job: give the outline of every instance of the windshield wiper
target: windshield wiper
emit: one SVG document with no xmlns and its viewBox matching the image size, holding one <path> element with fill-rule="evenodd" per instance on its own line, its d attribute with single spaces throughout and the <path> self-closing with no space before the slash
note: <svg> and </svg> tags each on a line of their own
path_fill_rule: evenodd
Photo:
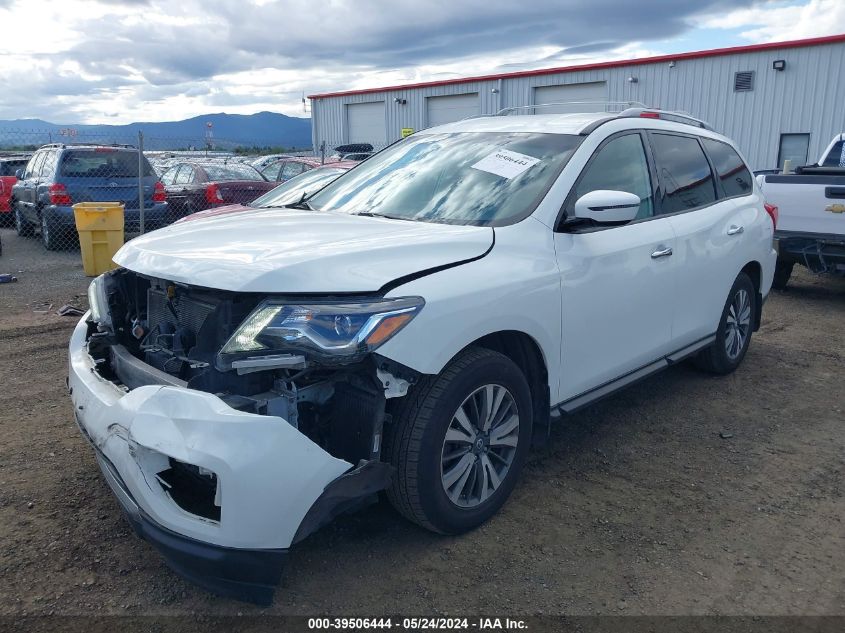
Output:
<svg viewBox="0 0 845 633">
<path fill-rule="evenodd" d="M 301 197 L 297 202 L 286 205 L 283 206 L 288 208 L 308 210 L 312 211 L 315 209 L 306 201 L 307 192 L 304 192 Z"/>
<path fill-rule="evenodd" d="M 372 217 L 391 219 L 395 220 L 414 221 L 413 218 L 396 216 L 392 215 L 374 213 L 366 211 L 350 214 L 355 216 Z"/>
</svg>

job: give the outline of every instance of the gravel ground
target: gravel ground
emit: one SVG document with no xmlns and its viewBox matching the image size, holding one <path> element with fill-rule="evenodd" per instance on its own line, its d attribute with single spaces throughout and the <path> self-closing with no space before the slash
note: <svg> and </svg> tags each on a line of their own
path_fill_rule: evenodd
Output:
<svg viewBox="0 0 845 633">
<path fill-rule="evenodd" d="M 792 615 L 845 614 L 845 501 L 843 497 L 845 334 L 845 281 L 797 272 L 788 292 L 772 294 L 744 365 L 732 376 L 714 379 L 682 364 L 559 423 L 548 445 L 534 453 L 509 504 L 484 527 L 461 537 L 438 537 L 404 521 L 384 502 L 336 521 L 296 547 L 273 606 L 263 609 L 212 596 L 171 573 L 152 549 L 132 534 L 74 423 L 65 388 L 66 343 L 75 320 L 37 311 L 71 302 L 84 306 L 86 281 L 74 253 L 46 254 L 36 241 L 23 240 L 4 229 L 0 272 L 14 272 L 21 281 L 0 287 L 0 550 L 0 615 L 45 614 L 362 614 L 693 614 Z"/>
</svg>

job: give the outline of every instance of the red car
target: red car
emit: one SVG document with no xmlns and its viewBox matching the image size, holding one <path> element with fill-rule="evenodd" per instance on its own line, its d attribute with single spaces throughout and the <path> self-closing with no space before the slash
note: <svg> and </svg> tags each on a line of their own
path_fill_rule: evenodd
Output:
<svg viewBox="0 0 845 633">
<path fill-rule="evenodd" d="M 14 216 L 10 206 L 10 201 L 12 188 L 17 181 L 16 172 L 19 169 L 24 169 L 29 159 L 27 156 L 14 156 L 12 157 L 0 157 L 0 226 L 11 226 L 14 222 Z"/>
<path fill-rule="evenodd" d="M 318 166 L 279 185 L 267 193 L 251 202 L 247 205 L 235 204 L 204 210 L 182 218 L 178 222 L 187 221 L 236 212 L 252 210 L 259 208 L 276 208 L 294 204 L 315 193 L 357 164 L 355 161 L 342 161 Z"/>
<path fill-rule="evenodd" d="M 268 181 L 285 182 L 292 178 L 322 165 L 321 159 L 313 157 L 290 157 L 283 158 L 263 168 L 261 172 Z"/>
<path fill-rule="evenodd" d="M 269 182 L 254 168 L 246 164 L 203 161 L 187 161 L 173 165 L 162 174 L 160 179 L 164 186 L 172 215 L 176 218 L 188 215 L 201 210 L 218 207 L 235 203 L 246 204 L 275 187 L 276 182 Z"/>
</svg>

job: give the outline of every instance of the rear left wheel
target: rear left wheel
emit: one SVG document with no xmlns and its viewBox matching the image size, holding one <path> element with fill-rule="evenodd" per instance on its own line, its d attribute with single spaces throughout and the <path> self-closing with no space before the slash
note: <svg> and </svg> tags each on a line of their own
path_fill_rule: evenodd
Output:
<svg viewBox="0 0 845 633">
<path fill-rule="evenodd" d="M 482 348 L 470 348 L 457 357 L 437 376 L 424 378 L 403 398 L 387 432 L 385 450 L 397 472 L 387 496 L 400 513 L 422 526 L 440 533 L 457 534 L 473 529 L 491 517 L 504 504 L 514 487 L 529 449 L 532 423 L 531 391 L 521 370 L 507 356 Z"/>
<path fill-rule="evenodd" d="M 41 238 L 43 246 L 49 251 L 55 251 L 63 247 L 62 241 L 63 235 L 42 213 L 41 222 Z"/>
<path fill-rule="evenodd" d="M 742 361 L 748 349 L 754 327 L 754 320 L 756 312 L 757 293 L 752 280 L 744 273 L 740 273 L 730 291 L 723 309 L 714 344 L 699 353 L 695 360 L 698 366 L 708 372 L 725 375 L 733 372 Z"/>
</svg>

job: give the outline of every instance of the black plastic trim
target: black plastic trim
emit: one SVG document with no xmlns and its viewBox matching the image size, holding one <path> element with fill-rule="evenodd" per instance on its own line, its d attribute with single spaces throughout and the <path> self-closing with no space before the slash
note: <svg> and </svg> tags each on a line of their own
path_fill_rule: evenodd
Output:
<svg viewBox="0 0 845 633">
<path fill-rule="evenodd" d="M 845 175 L 838 174 L 824 175 L 781 174 L 783 175 L 764 175 L 764 182 L 776 184 L 816 184 L 839 185 L 845 185 Z"/>
<path fill-rule="evenodd" d="M 111 462 L 95 447 L 98 460 L 105 478 L 118 500 L 129 522 L 138 536 L 150 543 L 163 557 L 168 566 L 181 576 L 211 592 L 220 595 L 265 606 L 271 604 L 275 587 L 280 581 L 288 553 L 287 549 L 245 549 L 224 547 L 196 540 L 176 533 L 158 524 L 139 507 Z"/>
<path fill-rule="evenodd" d="M 394 469 L 387 463 L 373 460 L 363 461 L 357 467 L 329 483 L 304 517 L 291 543 L 297 543 L 330 522 L 340 514 L 357 508 L 366 502 L 377 493 L 390 485 Z"/>
<path fill-rule="evenodd" d="M 140 386 L 151 385 L 163 385 L 186 388 L 188 383 L 145 363 L 131 354 L 123 345 L 116 344 L 109 347 L 112 369 L 124 385 L 131 390 Z"/>
<path fill-rule="evenodd" d="M 558 410 L 566 414 L 571 414 L 599 400 L 611 395 L 624 388 L 632 385 L 659 371 L 679 362 L 715 342 L 716 335 L 714 333 L 648 364 L 569 399 L 552 406 L 550 410 Z"/>
</svg>

